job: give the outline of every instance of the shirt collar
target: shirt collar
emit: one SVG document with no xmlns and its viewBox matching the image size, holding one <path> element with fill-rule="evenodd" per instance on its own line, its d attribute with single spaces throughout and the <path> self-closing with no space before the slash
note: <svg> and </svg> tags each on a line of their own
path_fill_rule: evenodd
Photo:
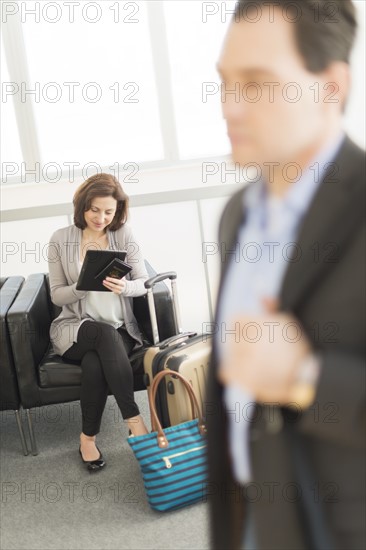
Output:
<svg viewBox="0 0 366 550">
<path fill-rule="evenodd" d="M 301 176 L 288 190 L 283 198 L 284 206 L 292 210 L 298 215 L 303 215 L 307 209 L 316 191 L 321 183 L 330 164 L 336 157 L 345 137 L 343 130 L 338 133 L 336 137 L 330 140 L 315 156 L 304 171 Z"/>
<path fill-rule="evenodd" d="M 259 216 L 263 223 L 264 210 L 264 206 L 271 209 L 276 209 L 281 208 L 292 212 L 299 217 L 303 215 L 307 209 L 311 200 L 324 177 L 327 168 L 327 164 L 331 163 L 337 155 L 345 137 L 345 132 L 341 130 L 336 137 L 330 140 L 315 156 L 304 171 L 298 180 L 291 185 L 284 197 L 278 198 L 274 197 L 270 197 L 266 183 L 263 178 L 249 186 L 247 192 L 243 194 L 244 207 L 248 209 L 249 216 Z"/>
</svg>

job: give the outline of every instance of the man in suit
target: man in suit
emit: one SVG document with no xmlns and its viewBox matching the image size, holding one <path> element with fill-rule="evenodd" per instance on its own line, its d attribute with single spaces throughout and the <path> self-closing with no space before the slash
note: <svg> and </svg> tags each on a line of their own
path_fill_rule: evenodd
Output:
<svg viewBox="0 0 366 550">
<path fill-rule="evenodd" d="M 238 1 L 217 66 L 222 79 L 222 106 L 235 163 L 255 166 L 259 175 L 228 201 L 220 221 L 221 274 L 215 317 L 213 347 L 207 401 L 209 475 L 207 492 L 210 504 L 211 540 L 214 550 L 245 548 L 289 550 L 360 549 L 365 547 L 365 178 L 365 154 L 342 130 L 342 117 L 350 90 L 349 61 L 357 24 L 352 0 L 334 1 Z"/>
</svg>

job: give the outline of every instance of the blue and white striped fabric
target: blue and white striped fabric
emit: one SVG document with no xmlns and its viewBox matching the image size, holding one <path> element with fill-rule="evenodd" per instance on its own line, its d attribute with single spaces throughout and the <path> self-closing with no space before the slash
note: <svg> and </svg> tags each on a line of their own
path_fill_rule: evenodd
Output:
<svg viewBox="0 0 366 550">
<path fill-rule="evenodd" d="M 198 426 L 198 418 L 175 426 L 164 428 L 164 433 L 169 444 L 167 448 L 159 448 L 157 441 L 157 432 L 146 434 L 142 436 L 129 436 L 127 440 L 133 451 L 141 469 L 148 501 L 152 508 L 159 511 L 167 511 L 183 507 L 199 501 L 205 501 L 207 474 L 206 438 L 200 434 Z"/>
</svg>

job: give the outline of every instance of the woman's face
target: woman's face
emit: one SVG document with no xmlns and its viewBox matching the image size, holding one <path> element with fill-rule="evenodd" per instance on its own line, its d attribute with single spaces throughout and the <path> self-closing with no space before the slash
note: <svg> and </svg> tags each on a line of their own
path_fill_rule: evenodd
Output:
<svg viewBox="0 0 366 550">
<path fill-rule="evenodd" d="M 103 233 L 105 229 L 112 221 L 114 217 L 116 211 L 117 203 L 116 199 L 110 196 L 104 197 L 95 197 L 92 201 L 90 209 L 84 212 L 84 218 L 87 225 L 90 231 Z"/>
</svg>

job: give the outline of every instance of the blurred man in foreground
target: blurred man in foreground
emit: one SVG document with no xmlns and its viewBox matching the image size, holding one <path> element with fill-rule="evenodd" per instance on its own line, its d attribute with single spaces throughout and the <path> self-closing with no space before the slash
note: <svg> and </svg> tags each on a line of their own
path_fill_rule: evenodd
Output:
<svg viewBox="0 0 366 550">
<path fill-rule="evenodd" d="M 232 197 L 225 208 L 220 221 L 219 236 L 222 267 L 216 313 L 211 375 L 208 388 L 209 478 L 208 489 L 211 511 L 212 547 L 219 550 L 245 547 L 261 549 L 364 549 L 365 544 L 365 154 L 342 132 L 342 117 L 350 90 L 350 56 L 356 30 L 355 8 L 351 0 L 332 1 L 243 0 L 237 3 L 217 67 L 222 79 L 222 106 L 232 147 L 233 160 L 244 166 L 252 164 L 260 175 Z"/>
</svg>

